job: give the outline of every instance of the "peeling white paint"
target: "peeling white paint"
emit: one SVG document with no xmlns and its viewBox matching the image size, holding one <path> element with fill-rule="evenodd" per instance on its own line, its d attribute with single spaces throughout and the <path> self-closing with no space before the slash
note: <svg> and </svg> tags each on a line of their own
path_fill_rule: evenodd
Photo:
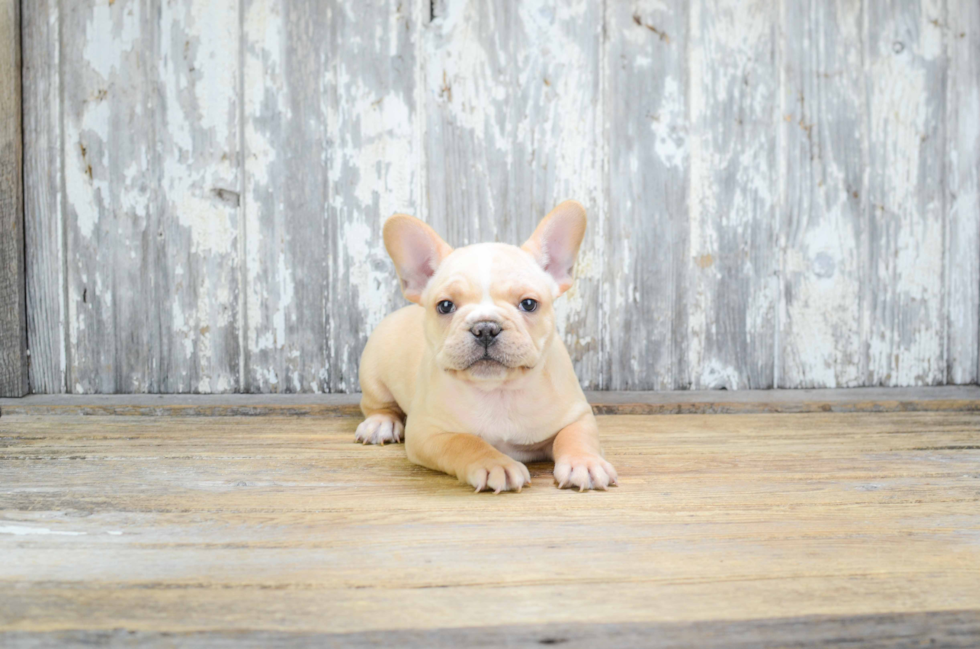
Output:
<svg viewBox="0 0 980 649">
<path fill-rule="evenodd" d="M 449 0 L 431 25 L 426 4 L 329 7 L 317 29 L 343 18 L 336 42 L 294 44 L 281 0 L 244 0 L 244 32 L 239 35 L 239 0 L 182 0 L 161 5 L 159 31 L 147 40 L 139 3 L 90 3 L 65 28 L 64 91 L 63 169 L 67 227 L 64 325 L 69 343 L 58 350 L 74 391 L 95 393 L 112 384 L 102 367 L 131 360 L 112 356 L 135 324 L 111 322 L 159 311 L 169 338 L 165 360 L 148 351 L 115 389 L 160 389 L 145 368 L 168 364 L 173 389 L 220 393 L 241 387 L 226 367 L 244 360 L 243 372 L 258 390 L 354 389 L 358 351 L 372 328 L 400 303 L 380 235 L 382 219 L 399 210 L 429 219 L 457 244 L 497 238 L 516 243 L 555 202 L 572 197 L 585 203 L 591 221 L 572 288 L 556 305 L 557 320 L 585 384 L 619 385 L 620 376 L 597 377 L 604 366 L 641 376 L 653 372 L 650 349 L 678 345 L 664 355 L 668 376 L 650 380 L 658 386 L 741 387 L 765 382 L 767 357 L 790 385 L 923 384 L 977 378 L 978 173 L 980 92 L 975 71 L 976 7 L 933 0 L 887 8 L 884 21 L 869 6 L 832 3 L 798 17 L 764 2 L 689 3 L 642 0 L 627 6 L 536 0 L 495 8 L 470 0 Z M 303 145 L 290 139 L 298 120 L 319 140 L 305 162 L 326 188 L 305 206 L 285 173 Z M 611 101 L 609 85 L 615 66 L 633 66 L 659 79 L 650 96 Z M 650 254 L 646 217 L 672 244 L 670 282 L 632 273 Z M 150 287 L 167 287 L 166 294 L 142 295 L 131 271 L 160 249 L 173 258 Z M 607 213 L 610 159 L 617 160 L 626 196 L 611 203 L 632 215 L 624 242 L 609 240 L 622 213 Z M 611 310 L 630 313 L 637 343 L 627 351 L 610 345 Z M 670 212 L 667 228 L 650 197 L 673 191 L 686 197 L 686 214 Z M 633 121 L 640 139 L 607 151 L 609 125 Z M 790 21 L 805 21 L 806 66 L 791 56 Z M 307 340 L 295 326 L 322 309 L 326 340 Z M 322 260 L 297 259 L 297 238 L 323 239 Z M 831 137 L 858 140 L 844 161 Z M 301 303 L 319 290 L 327 293 L 326 306 Z M 323 47 L 322 56 L 297 56 L 296 47 Z M 610 55 L 616 42 L 629 43 L 631 56 Z M 296 71 L 308 68 L 310 86 L 296 87 Z M 312 86 L 321 96 L 295 100 Z"/>
<path fill-rule="evenodd" d="M 680 168 L 686 164 L 688 158 L 686 124 L 687 118 L 685 102 L 676 79 L 668 76 L 664 81 L 664 95 L 662 104 L 659 111 L 651 121 L 651 128 L 656 135 L 656 150 L 657 154 L 667 167 Z"/>
</svg>

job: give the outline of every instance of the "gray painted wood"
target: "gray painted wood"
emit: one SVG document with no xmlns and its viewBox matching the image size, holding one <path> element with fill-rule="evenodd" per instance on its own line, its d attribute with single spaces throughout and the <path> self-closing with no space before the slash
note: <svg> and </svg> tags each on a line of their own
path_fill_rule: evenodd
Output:
<svg viewBox="0 0 980 649">
<path fill-rule="evenodd" d="M 23 45 L 23 95 L 25 223 L 27 261 L 26 270 L 27 314 L 31 354 L 30 373 L 30 391 L 37 393 L 60 393 L 66 390 L 66 372 L 68 351 L 65 312 L 65 270 L 67 262 L 64 246 L 62 171 L 61 84 L 59 0 L 38 0 L 23 3 L 22 27 Z"/>
<path fill-rule="evenodd" d="M 330 191 L 327 220 L 331 240 L 328 296 L 329 339 L 329 391 L 359 391 L 357 370 L 361 353 L 371 331 L 389 313 L 408 303 L 401 296 L 391 263 L 384 248 L 381 232 L 384 220 L 394 212 L 424 215 L 424 152 L 420 104 L 423 87 L 421 67 L 422 28 L 429 21 L 429 4 L 421 0 L 376 0 L 358 3 L 338 2 L 331 23 L 332 43 L 328 55 L 334 62 L 328 118 Z"/>
<path fill-rule="evenodd" d="M 321 5 L 311 2 L 254 0 L 245 3 L 245 63 L 244 74 L 246 170 L 246 374 L 245 389 L 252 392 L 357 391 L 357 364 L 368 335 L 386 314 L 403 304 L 381 237 L 382 222 L 394 212 L 420 213 L 421 142 L 416 116 L 419 32 L 429 13 L 425 3 L 389 0 Z"/>
<path fill-rule="evenodd" d="M 779 233 L 781 286 L 778 365 L 779 387 L 862 386 L 866 372 L 865 341 L 862 337 L 862 287 L 868 279 L 862 245 L 867 244 L 866 204 L 867 136 L 868 113 L 864 90 L 862 7 L 861 3 L 804 2 L 782 1 L 785 35 L 780 128 L 783 134 L 782 210 Z"/>
<path fill-rule="evenodd" d="M 717 390 L 645 391 L 587 391 L 585 395 L 597 415 L 724 414 L 859 412 L 980 412 L 980 385 L 903 388 L 860 388 L 726 391 Z M 35 395 L 14 399 L 0 398 L 0 416 L 29 415 L 35 416 L 62 415 L 199 417 L 232 416 L 347 416 L 361 419 L 358 394 L 326 394 L 294 393 L 290 394 L 80 395 Z"/>
<path fill-rule="evenodd" d="M 243 249 L 243 391 L 261 392 L 318 391 L 328 385 L 329 293 L 330 243 L 325 212 L 328 200 L 327 140 L 327 105 L 332 61 L 325 51 L 331 38 L 326 10 L 318 10 L 314 3 L 252 0 L 243 3 L 243 98 L 245 171 Z"/>
<path fill-rule="evenodd" d="M 688 108 L 688 3 L 684 0 L 668 2 L 609 3 L 605 17 L 610 36 L 606 43 L 604 103 L 608 132 L 608 214 L 604 220 L 603 310 L 606 354 L 603 359 L 604 388 L 636 390 L 690 388 L 687 351 L 689 307 L 692 302 L 687 290 L 688 272 L 678 272 L 692 264 L 688 215 L 690 118 Z"/>
<path fill-rule="evenodd" d="M 757 0 L 749 3 L 704 0 L 689 2 L 688 93 L 691 118 L 688 213 L 689 228 L 688 255 L 676 264 L 675 272 L 685 277 L 682 286 L 689 300 L 684 371 L 678 378 L 684 386 L 700 389 L 773 388 L 778 287 L 776 242 L 777 192 L 777 134 L 774 126 L 778 118 L 780 77 L 778 56 L 779 12 L 776 2 Z"/>
<path fill-rule="evenodd" d="M 937 0 L 911 1 L 870 0 L 865 4 L 866 90 L 868 101 L 868 234 L 862 254 L 868 273 L 862 280 L 864 317 L 862 334 L 868 355 L 865 385 L 935 385 L 945 380 L 944 337 L 944 219 L 944 123 L 945 105 L 942 25 L 943 3 Z"/>
<path fill-rule="evenodd" d="M 498 1 L 457 0 L 439 4 L 435 19 L 425 32 L 425 67 L 426 155 L 425 180 L 427 204 L 426 219 L 453 247 L 491 240 L 521 245 L 532 232 L 538 221 L 559 202 L 572 197 L 585 205 L 590 222 L 576 268 L 576 283 L 556 304 L 563 336 L 574 359 L 581 383 L 588 388 L 611 385 L 601 374 L 602 333 L 601 284 L 603 269 L 603 222 L 606 217 L 603 193 L 601 98 L 602 5 L 593 1 L 522 3 Z"/>
<path fill-rule="evenodd" d="M 70 68 L 62 74 L 63 146 L 67 275 L 68 389 L 73 392 L 191 392 L 232 391 L 238 388 L 238 216 L 239 163 L 238 154 L 238 4 L 233 0 L 140 3 L 132 0 L 62 4 L 62 64 Z"/>
<path fill-rule="evenodd" d="M 945 135 L 946 157 L 946 242 L 947 382 L 961 384 L 977 382 L 978 378 L 978 344 L 980 340 L 980 257 L 980 122 L 980 2 L 947 2 L 947 15 L 942 27 L 948 65 L 946 76 L 946 118 Z"/>
<path fill-rule="evenodd" d="M 381 223 L 392 211 L 410 212 L 428 221 L 454 246 L 492 239 L 520 244 L 551 206 L 566 197 L 583 201 L 591 218 L 573 289 L 558 302 L 563 334 L 585 388 L 679 390 L 975 383 L 980 361 L 980 67 L 980 18 L 972 0 L 869 0 L 861 4 L 804 0 L 621 2 L 505 2 L 389 0 L 356 3 L 273 0 L 62 2 L 24 3 L 28 330 L 34 392 L 343 392 L 356 390 L 358 356 L 372 328 L 403 302 L 380 238 Z"/>
<path fill-rule="evenodd" d="M 0 396 L 22 396 L 28 392 L 28 372 L 25 279 L 23 192 L 22 177 L 21 63 L 20 14 L 18 0 L 1 0 L 0 5 Z"/>
</svg>

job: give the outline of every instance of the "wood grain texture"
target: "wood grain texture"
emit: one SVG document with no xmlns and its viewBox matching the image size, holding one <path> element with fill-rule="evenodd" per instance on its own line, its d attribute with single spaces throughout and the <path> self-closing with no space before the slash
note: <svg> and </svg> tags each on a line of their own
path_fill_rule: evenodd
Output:
<svg viewBox="0 0 980 649">
<path fill-rule="evenodd" d="M 381 239 L 381 223 L 394 212 L 418 213 L 422 149 L 417 124 L 418 48 L 422 3 L 384 0 L 359 3 L 328 3 L 256 0 L 245 4 L 246 63 L 244 68 L 246 168 L 246 342 L 247 370 L 246 392 L 321 392 L 358 390 L 357 365 L 368 334 L 387 313 L 404 303 Z"/>
<path fill-rule="evenodd" d="M 893 388 L 811 389 L 750 391 L 588 391 L 586 397 L 597 415 L 724 414 L 858 412 L 980 411 L 980 386 L 943 386 L 919 388 Z M 23 415 L 104 415 L 185 417 L 224 416 L 345 416 L 361 417 L 358 394 L 305 394 L 228 395 L 33 395 L 17 399 L 0 399 L 0 416 Z"/>
<path fill-rule="evenodd" d="M 379 236 L 382 219 L 399 210 L 428 220 L 453 246 L 491 239 L 520 243 L 555 202 L 570 197 L 583 201 L 591 218 L 573 289 L 558 302 L 560 328 L 584 387 L 601 389 L 684 389 L 935 385 L 976 382 L 980 365 L 980 93 L 978 9 L 972 0 L 870 0 L 860 3 L 789 0 L 669 2 L 506 2 L 385 0 L 357 3 L 275 0 L 26 2 L 25 134 L 28 336 L 34 392 L 356 392 L 358 357 L 373 326 L 403 302 Z"/>
<path fill-rule="evenodd" d="M 913 1 L 869 0 L 865 5 L 866 91 L 868 98 L 868 235 L 862 256 L 867 266 L 867 278 L 863 283 L 866 314 L 862 332 L 868 351 L 866 385 L 938 384 L 945 380 L 944 344 L 946 320 L 941 315 L 944 309 L 944 148 L 945 80 L 942 27 L 943 3 L 936 0 Z"/>
<path fill-rule="evenodd" d="M 779 105 L 778 4 L 769 0 L 759 0 L 747 4 L 722 0 L 703 0 L 689 3 L 689 111 L 692 117 L 689 142 L 690 168 L 688 255 L 674 269 L 683 276 L 683 289 L 690 296 L 683 386 L 698 389 L 774 388 L 778 257 L 776 253 L 777 179 L 777 138 L 774 126 Z"/>
<path fill-rule="evenodd" d="M 244 194 L 244 298 L 243 391 L 266 392 L 316 391 L 327 381 L 329 328 L 329 269 L 331 246 L 325 212 L 328 202 L 327 153 L 328 145 L 327 104 L 331 72 L 330 35 L 326 11 L 318 10 L 314 3 L 254 0 L 243 3 Z"/>
<path fill-rule="evenodd" d="M 862 287 L 867 280 L 861 252 L 868 234 L 865 209 L 867 156 L 867 104 L 864 91 L 862 12 L 860 3 L 782 1 L 785 35 L 781 119 L 786 167 L 782 175 L 784 200 L 779 232 L 782 287 L 780 306 L 778 369 L 779 387 L 842 387 L 863 385 L 867 362 L 862 336 Z"/>
<path fill-rule="evenodd" d="M 541 218 L 563 199 L 574 198 L 584 205 L 589 216 L 589 226 L 577 261 L 574 286 L 555 304 L 562 335 L 572 355 L 581 384 L 588 388 L 609 386 L 601 373 L 601 327 L 600 288 L 603 271 L 603 206 L 600 55 L 603 25 L 602 4 L 585 0 L 562 2 L 547 0 L 517 3 L 500 1 L 449 0 L 438 5 L 439 11 L 425 32 L 426 190 L 428 202 L 425 218 L 453 247 L 492 240 L 519 245 L 528 238 Z"/>
<path fill-rule="evenodd" d="M 22 3 L 24 157 L 27 315 L 31 358 L 29 377 L 31 391 L 35 393 L 61 393 L 66 391 L 67 354 L 69 350 L 66 328 L 65 273 L 67 261 L 64 245 L 65 230 L 62 161 L 60 0 L 39 0 Z"/>
<path fill-rule="evenodd" d="M 403 446 L 369 447 L 353 444 L 354 418 L 0 417 L 0 482 L 4 487 L 0 540 L 0 629 L 24 641 L 34 633 L 112 633 L 115 628 L 143 633 L 334 633 L 544 625 L 552 629 L 594 624 L 683 625 L 819 616 L 838 620 L 866 616 L 913 620 L 934 611 L 963 611 L 955 626 L 976 619 L 980 597 L 980 516 L 976 504 L 980 412 L 640 417 L 600 417 L 599 424 L 607 456 L 620 469 L 620 486 L 602 494 L 555 490 L 548 464 L 531 464 L 533 485 L 519 494 L 475 494 L 449 477 L 409 464 Z"/>
<path fill-rule="evenodd" d="M 858 643 L 866 649 L 909 649 L 927 646 L 933 649 L 972 649 L 980 640 L 980 611 L 968 610 L 874 615 L 809 616 L 785 618 L 726 621 L 703 621 L 683 623 L 537 624 L 483 627 L 368 631 L 342 634 L 280 631 L 245 632 L 239 631 L 210 631 L 179 633 L 124 630 L 100 631 L 0 632 L 0 639 L 11 649 L 36 649 L 67 646 L 142 647 L 235 648 L 267 647 L 302 648 L 313 646 L 342 647 L 356 649 L 381 649 L 393 646 L 424 649 L 489 648 L 502 647 L 515 648 L 560 645 L 565 649 L 590 649 L 597 646 L 614 646 L 620 649 L 680 649 L 694 647 L 712 649 L 849 648 Z"/>
<path fill-rule="evenodd" d="M 329 152 L 330 188 L 327 227 L 331 233 L 329 303 L 329 383 L 323 386 L 330 391 L 359 392 L 358 369 L 361 353 L 373 328 L 389 313 L 406 304 L 382 241 L 382 222 L 395 212 L 425 215 L 423 177 L 425 173 L 422 112 L 423 82 L 421 68 L 422 28 L 429 18 L 428 3 L 423 0 L 377 0 L 357 3 L 339 2 L 330 26 L 333 41 L 329 55 L 334 62 L 333 83 L 330 90 Z"/>
<path fill-rule="evenodd" d="M 230 391 L 238 388 L 238 315 L 234 297 L 238 289 L 238 7 L 235 1 L 138 2 L 122 0 L 112 3 L 94 1 L 62 5 L 62 53 L 70 68 L 62 77 L 64 98 L 63 168 L 66 202 L 67 313 L 69 344 L 68 387 L 73 392 L 191 392 Z"/>
<path fill-rule="evenodd" d="M 603 374 L 605 388 L 642 390 L 688 388 L 689 309 L 695 298 L 687 291 L 687 273 L 680 271 L 696 261 L 689 256 L 690 224 L 688 220 L 690 114 L 688 108 L 688 2 L 679 0 L 671 2 L 609 3 L 606 13 L 607 28 L 604 96 L 608 145 L 608 214 L 604 222 L 603 308 L 605 343 Z"/>
<path fill-rule="evenodd" d="M 28 392 L 28 368 L 25 283 L 22 142 L 20 4 L 18 0 L 1 0 L 0 5 L 0 397 L 20 397 Z"/>
<path fill-rule="evenodd" d="M 942 28 L 948 64 L 946 75 L 946 122 L 945 131 L 946 161 L 946 237 L 947 382 L 959 384 L 974 383 L 980 378 L 978 347 L 980 340 L 980 257 L 980 247 L 980 4 L 973 2 L 946 2 L 947 14 Z"/>
</svg>

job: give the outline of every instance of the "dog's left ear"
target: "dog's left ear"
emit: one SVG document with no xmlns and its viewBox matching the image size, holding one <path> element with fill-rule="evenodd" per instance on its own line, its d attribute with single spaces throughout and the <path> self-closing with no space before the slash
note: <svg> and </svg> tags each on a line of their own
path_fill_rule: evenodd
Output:
<svg viewBox="0 0 980 649">
<path fill-rule="evenodd" d="M 395 214 L 386 221 L 383 228 L 383 237 L 386 248 L 393 261 L 400 280 L 403 295 L 410 301 L 420 304 L 423 291 L 445 257 L 451 253 L 453 249 L 441 239 L 433 229 L 419 219 L 403 214 Z"/>
<path fill-rule="evenodd" d="M 573 282 L 572 272 L 580 245 L 584 237 L 587 221 L 585 208 L 577 201 L 569 200 L 563 202 L 556 207 L 541 221 L 532 235 L 521 247 L 533 256 L 540 266 L 554 278 L 559 288 L 559 295 L 568 290 Z"/>
</svg>

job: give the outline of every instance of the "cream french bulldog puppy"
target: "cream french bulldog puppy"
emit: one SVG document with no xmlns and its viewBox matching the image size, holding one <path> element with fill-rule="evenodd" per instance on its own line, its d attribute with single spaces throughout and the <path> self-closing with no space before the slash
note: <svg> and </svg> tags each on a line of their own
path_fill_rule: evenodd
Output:
<svg viewBox="0 0 980 649">
<path fill-rule="evenodd" d="M 586 213 L 579 203 L 566 200 L 545 217 L 523 247 L 489 242 L 452 249 L 425 222 L 397 213 L 384 223 L 384 242 L 398 272 L 404 297 L 414 303 L 386 317 L 371 335 L 360 362 L 361 408 L 366 418 L 357 428 L 356 439 L 364 443 L 399 442 L 404 434 L 408 458 L 414 463 L 450 474 L 480 490 L 519 490 L 531 481 L 524 461 L 554 459 L 554 477 L 559 488 L 600 489 L 616 484 L 617 472 L 602 456 L 596 421 L 578 382 L 567 349 L 556 333 L 553 301 L 571 287 L 573 266 L 586 229 Z"/>
</svg>

